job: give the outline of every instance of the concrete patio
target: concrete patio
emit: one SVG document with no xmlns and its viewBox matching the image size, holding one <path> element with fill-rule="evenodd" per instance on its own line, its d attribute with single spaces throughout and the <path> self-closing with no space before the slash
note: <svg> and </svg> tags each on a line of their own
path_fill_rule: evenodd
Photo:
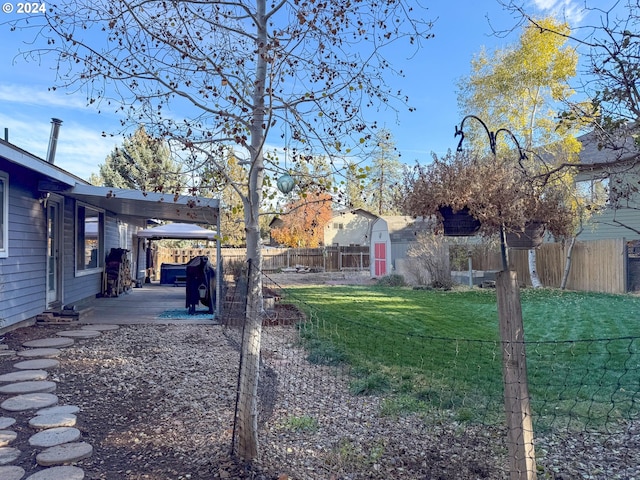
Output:
<svg viewBox="0 0 640 480">
<path fill-rule="evenodd" d="M 174 318 L 161 318 L 160 315 L 169 310 L 183 310 L 186 314 L 185 301 L 185 287 L 167 286 L 156 283 L 144 284 L 141 288 L 135 288 L 117 297 L 98 297 L 78 306 L 80 313 L 80 323 L 125 325 L 134 324 L 146 324 L 151 323 L 160 324 L 185 323 L 196 324 L 217 324 L 212 315 L 198 315 L 191 319 L 186 315 L 178 319 Z M 198 313 L 205 313 L 208 308 L 201 303 L 197 309 Z"/>
</svg>

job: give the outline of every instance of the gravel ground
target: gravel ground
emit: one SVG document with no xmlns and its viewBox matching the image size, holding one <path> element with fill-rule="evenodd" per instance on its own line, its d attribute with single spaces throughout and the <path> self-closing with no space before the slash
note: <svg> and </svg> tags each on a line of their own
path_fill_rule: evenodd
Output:
<svg viewBox="0 0 640 480">
<path fill-rule="evenodd" d="M 235 343 L 222 326 L 183 325 L 136 325 L 102 333 L 100 337 L 76 341 L 75 345 L 65 348 L 59 358 L 61 365 L 51 372 L 51 378 L 58 383 L 59 404 L 79 405 L 78 424 L 83 440 L 94 446 L 94 456 L 79 462 L 88 479 L 130 480 L 201 479 L 231 478 L 242 479 L 491 478 L 504 478 L 495 462 L 499 433 L 484 429 L 464 429 L 457 425 L 429 427 L 422 421 L 410 417 L 395 419 L 378 416 L 380 398 L 349 396 L 344 378 L 336 377 L 328 368 L 311 365 L 304 360 L 302 351 L 295 347 L 293 327 L 265 327 L 263 346 L 264 364 L 261 387 L 260 461 L 248 467 L 230 454 L 239 356 Z M 55 335 L 55 331 L 69 327 L 32 326 L 5 334 L 5 344 L 20 351 L 23 341 Z M 35 462 L 36 450 L 26 443 L 32 432 L 27 428 L 18 428 L 18 439 L 12 445 L 24 452 L 16 464 L 32 473 L 40 469 Z M 16 359 L 4 357 L 0 366 L 1 373 L 11 371 Z M 26 417 L 18 424 L 26 424 L 28 413 L 18 413 Z"/>
<path fill-rule="evenodd" d="M 499 427 L 461 425 L 452 420 L 431 421 L 412 415 L 397 418 L 380 415 L 381 397 L 349 395 L 348 378 L 327 367 L 309 364 L 297 342 L 296 329 L 291 326 L 264 326 L 260 394 L 260 460 L 247 466 L 232 455 L 233 416 L 238 378 L 238 332 L 225 326 L 179 325 L 128 325 L 63 349 L 60 366 L 50 373 L 57 386 L 58 403 L 79 405 L 78 424 L 83 440 L 94 446 L 94 456 L 79 462 L 88 479 L 115 480 L 255 479 L 259 480 L 460 479 L 507 479 L 505 432 Z M 640 479 L 636 456 L 640 448 L 640 430 L 633 425 L 620 437 L 574 435 L 564 438 L 540 436 L 536 447 L 540 464 L 539 478 L 563 480 L 584 479 Z M 32 326 L 6 333 L 4 342 L 18 351 L 24 341 L 53 336 L 56 331 L 70 326 Z M 24 451 L 17 463 L 31 473 L 40 469 L 35 462 L 36 450 L 28 445 L 29 427 L 17 427 L 18 439 L 12 445 Z M 16 358 L 0 358 L 0 373 L 12 371 Z M 297 314 L 285 311 L 275 324 L 290 323 Z"/>
</svg>

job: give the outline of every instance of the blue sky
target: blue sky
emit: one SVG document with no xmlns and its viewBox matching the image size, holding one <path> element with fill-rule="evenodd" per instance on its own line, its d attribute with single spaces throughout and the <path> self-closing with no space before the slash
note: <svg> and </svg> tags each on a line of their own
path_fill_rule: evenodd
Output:
<svg viewBox="0 0 640 480">
<path fill-rule="evenodd" d="M 420 0 L 428 9 L 427 16 L 435 21 L 434 30 L 435 38 L 425 41 L 421 50 L 410 59 L 400 54 L 392 60 L 405 71 L 407 77 L 398 79 L 397 84 L 409 98 L 416 111 L 380 112 L 377 121 L 391 131 L 403 161 L 410 164 L 417 160 L 428 163 L 431 152 L 444 153 L 450 148 L 455 148 L 454 127 L 460 120 L 457 106 L 456 87 L 458 79 L 470 73 L 470 60 L 484 46 L 489 51 L 517 41 L 519 31 L 505 38 L 494 37 L 491 30 L 508 30 L 515 24 L 515 20 L 494 0 Z M 52 116 L 63 120 L 55 164 L 87 180 L 91 173 L 97 173 L 107 154 L 122 143 L 122 137 L 102 137 L 101 132 L 118 132 L 120 119 L 107 109 L 99 113 L 92 107 L 87 107 L 84 94 L 49 90 L 55 79 L 51 66 L 14 58 L 20 49 L 29 50 L 22 42 L 22 36 L 10 31 L 1 21 L 15 17 L 15 13 L 0 13 L 0 40 L 3 46 L 0 64 L 0 136 L 8 129 L 9 142 L 44 158 L 46 154 Z M 584 4 L 584 0 L 528 0 L 529 10 L 544 14 L 563 11 L 574 24 L 589 23 L 590 18 L 585 18 L 580 6 Z"/>
</svg>

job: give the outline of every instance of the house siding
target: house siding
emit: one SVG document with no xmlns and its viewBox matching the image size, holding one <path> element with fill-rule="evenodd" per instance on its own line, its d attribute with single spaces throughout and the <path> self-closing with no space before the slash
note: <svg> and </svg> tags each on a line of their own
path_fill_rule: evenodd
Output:
<svg viewBox="0 0 640 480">
<path fill-rule="evenodd" d="M 640 173 L 640 168 L 637 163 L 637 153 L 634 138 L 630 136 L 618 140 L 620 149 L 616 150 L 606 149 L 601 149 L 598 144 L 598 137 L 594 134 L 588 134 L 579 138 L 583 145 L 583 149 L 580 154 L 582 169 L 576 176 L 576 182 L 592 181 L 599 179 L 606 179 L 609 187 L 618 192 L 629 192 L 629 197 L 625 198 L 624 194 L 617 200 L 617 204 L 607 204 L 602 211 L 592 216 L 586 224 L 584 230 L 579 236 L 579 240 L 584 241 L 625 238 L 629 240 L 640 240 L 640 194 L 635 191 L 638 185 L 638 180 Z"/>
<path fill-rule="evenodd" d="M 28 319 L 42 312 L 46 306 L 45 282 L 46 278 L 46 246 L 42 239 L 46 237 L 44 209 L 37 200 L 37 184 L 32 176 L 21 175 L 17 169 L 3 165 L 2 170 L 9 175 L 8 257 L 0 259 L 0 329 Z"/>
<path fill-rule="evenodd" d="M 640 216 L 637 208 L 630 208 L 625 206 L 615 210 L 611 209 L 605 210 L 601 213 L 593 216 L 585 227 L 584 231 L 578 236 L 579 240 L 584 241 L 623 238 L 630 240 L 636 240 L 640 239 Z"/>
<path fill-rule="evenodd" d="M 102 272 L 98 271 L 93 273 L 77 275 L 76 272 L 75 218 L 76 212 L 76 202 L 69 198 L 65 199 L 64 212 L 63 248 L 64 252 L 63 259 L 63 294 L 62 298 L 63 304 L 68 304 L 75 303 L 94 296 L 101 291 Z"/>
</svg>

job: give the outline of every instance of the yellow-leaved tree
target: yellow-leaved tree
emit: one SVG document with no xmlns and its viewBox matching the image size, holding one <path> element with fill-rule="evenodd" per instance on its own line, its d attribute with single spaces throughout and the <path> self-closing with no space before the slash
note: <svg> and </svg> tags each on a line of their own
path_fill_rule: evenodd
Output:
<svg viewBox="0 0 640 480">
<path fill-rule="evenodd" d="M 559 122 L 559 113 L 574 92 L 569 82 L 576 74 L 578 58 L 573 48 L 568 45 L 565 37 L 531 26 L 524 28 L 518 42 L 490 53 L 483 50 L 473 59 L 471 74 L 459 82 L 459 105 L 463 115 L 472 114 L 484 120 L 493 133 L 504 127 L 514 134 L 528 158 L 521 164 L 529 176 L 541 176 L 548 182 L 558 182 L 571 191 L 571 208 L 577 213 L 573 238 L 580 232 L 580 219 L 585 210 L 575 188 L 573 179 L 574 169 L 567 166 L 576 161 L 581 146 L 576 137 L 582 123 Z M 489 140 L 481 124 L 470 122 L 465 136 L 476 151 L 483 151 L 489 147 Z M 512 139 L 507 135 L 497 139 L 497 155 L 502 157 L 510 155 L 517 159 Z M 568 36 L 570 32 L 569 25 L 548 17 L 539 20 L 539 24 L 555 32 L 563 32 Z M 529 267 L 532 286 L 541 287 L 536 267 L 536 251 L 532 249 L 529 253 Z M 520 168 L 519 164 L 514 161 L 514 168 Z"/>
</svg>

